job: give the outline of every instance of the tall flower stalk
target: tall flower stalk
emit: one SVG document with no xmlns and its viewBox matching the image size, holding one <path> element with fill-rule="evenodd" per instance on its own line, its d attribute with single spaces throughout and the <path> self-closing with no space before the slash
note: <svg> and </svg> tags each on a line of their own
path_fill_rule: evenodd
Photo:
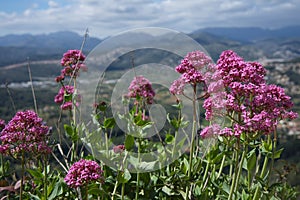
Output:
<svg viewBox="0 0 300 200">
<path fill-rule="evenodd" d="M 128 88 L 128 92 L 125 96 L 126 98 L 133 99 L 134 103 L 133 101 L 134 106 L 132 110 L 132 111 L 134 122 L 133 126 L 144 127 L 142 126 L 146 125 L 149 120 L 149 118 L 146 113 L 147 110 L 149 105 L 151 105 L 154 101 L 155 91 L 153 90 L 151 82 L 149 80 L 142 76 L 135 76 L 133 80 L 131 82 L 129 87 Z M 139 169 L 137 169 L 136 180 L 136 184 L 135 199 L 137 200 L 139 199 L 140 185 L 140 174 Z M 137 157 L 139 164 L 141 161 L 141 138 L 137 138 L 137 151 L 138 159 Z M 144 135 L 141 131 L 140 135 Z M 142 129 L 139 130 L 142 131 Z"/>
<path fill-rule="evenodd" d="M 71 153 L 71 162 L 74 162 L 76 156 L 78 141 L 78 131 L 76 125 L 76 110 L 80 102 L 80 96 L 77 92 L 77 88 L 76 80 L 79 75 L 80 71 L 85 71 L 88 69 L 84 63 L 85 57 L 81 50 L 68 50 L 63 56 L 61 60 L 61 64 L 63 68 L 60 75 L 56 77 L 56 82 L 60 83 L 61 87 L 58 93 L 53 100 L 60 105 L 61 110 L 69 111 L 70 118 L 70 122 L 71 126 L 65 125 L 65 130 L 72 140 Z M 65 84 L 65 79 L 67 78 L 67 84 Z"/>
<path fill-rule="evenodd" d="M 190 141 L 189 158 L 188 179 L 191 180 L 192 176 L 193 161 L 195 148 L 195 142 L 197 127 L 199 121 L 198 117 L 200 113 L 197 113 L 197 103 L 200 98 L 197 93 L 197 91 L 201 86 L 204 90 L 203 94 L 207 93 L 206 88 L 207 83 L 210 78 L 211 74 L 211 69 L 213 65 L 212 59 L 204 53 L 200 51 L 195 51 L 187 54 L 181 62 L 175 69 L 175 70 L 182 75 L 178 79 L 174 81 L 169 90 L 171 94 L 176 95 L 185 95 L 184 91 L 185 85 L 190 85 L 192 88 L 192 93 L 193 91 L 192 97 L 188 97 L 192 102 L 192 111 L 193 115 L 192 126 L 192 131 Z M 189 194 L 191 191 L 190 187 L 187 185 L 185 193 L 186 193 L 185 199 L 190 198 Z"/>
</svg>

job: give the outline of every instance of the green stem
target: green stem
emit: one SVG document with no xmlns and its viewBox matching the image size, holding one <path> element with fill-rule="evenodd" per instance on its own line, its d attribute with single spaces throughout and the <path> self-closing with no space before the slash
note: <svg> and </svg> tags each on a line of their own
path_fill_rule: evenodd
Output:
<svg viewBox="0 0 300 200">
<path fill-rule="evenodd" d="M 190 148 L 189 161 L 189 165 L 188 176 L 189 180 L 191 179 L 192 165 L 192 163 L 194 155 L 193 156 L 194 152 L 195 138 L 195 129 L 196 121 L 194 120 L 193 122 L 192 135 Z"/>
<path fill-rule="evenodd" d="M 23 186 L 24 178 L 25 164 L 24 155 L 24 151 L 22 151 L 21 162 L 21 178 L 20 191 L 20 195 L 19 199 L 22 200 L 23 198 Z"/>
<path fill-rule="evenodd" d="M 242 156 L 240 162 L 238 172 L 236 180 L 237 178 L 237 180 L 235 184 L 235 189 L 234 189 L 236 193 L 238 187 L 238 183 L 241 173 L 243 167 L 243 163 L 246 155 L 247 153 L 248 152 L 244 150 L 242 154 Z"/>
<path fill-rule="evenodd" d="M 45 200 L 46 200 L 48 195 L 47 194 L 47 159 L 45 154 L 44 159 L 44 196 Z"/>
<path fill-rule="evenodd" d="M 5 171 L 4 166 L 3 154 L 0 155 L 1 163 L 1 173 L 2 171 L 1 177 L 4 178 L 5 174 L 5 173 L 4 169 Z"/>
<path fill-rule="evenodd" d="M 139 188 L 140 176 L 139 169 L 137 172 L 137 176 L 136 187 L 135 200 L 138 200 L 139 198 Z M 140 139 L 138 139 L 138 161 L 140 164 L 140 159 L 141 143 Z"/>
<path fill-rule="evenodd" d="M 188 176 L 188 180 L 191 180 L 191 177 L 193 165 L 192 161 L 193 161 L 195 145 L 196 127 L 197 123 L 197 119 L 196 104 L 197 98 L 196 89 L 196 85 L 193 85 L 193 97 L 192 101 L 193 107 L 193 118 L 192 131 L 192 135 L 190 144 L 189 161 Z M 185 199 L 187 200 L 189 195 L 189 184 L 187 184 L 186 189 L 186 194 Z"/>
<path fill-rule="evenodd" d="M 268 161 L 269 159 L 267 154 L 264 159 L 263 167 L 261 172 L 260 176 L 262 179 L 265 175 L 267 169 L 268 163 Z M 269 136 L 268 135 L 268 144 L 270 140 Z"/>
<path fill-rule="evenodd" d="M 217 179 L 220 177 L 223 170 L 224 165 L 226 157 L 224 153 L 221 164 L 217 177 Z"/>
<path fill-rule="evenodd" d="M 119 182 L 117 179 L 116 181 L 112 195 L 112 198 L 110 199 L 114 200 L 115 194 L 116 196 L 116 191 L 119 184 Z"/>
<path fill-rule="evenodd" d="M 71 153 L 71 162 L 72 164 L 75 160 L 75 144 L 73 141 L 72 143 L 71 150 L 72 148 Z"/>
<path fill-rule="evenodd" d="M 85 200 L 88 200 L 88 185 L 86 185 L 85 188 Z"/>
<path fill-rule="evenodd" d="M 203 176 L 202 191 L 204 191 L 206 179 L 208 174 L 210 164 L 209 166 L 209 164 L 210 162 L 209 159 L 206 165 L 205 171 Z"/>
<path fill-rule="evenodd" d="M 177 139 L 178 131 L 175 131 L 174 144 L 173 143 L 172 154 L 172 158 L 176 158 L 174 157 L 175 155 L 175 151 L 177 148 L 176 147 L 176 143 Z"/>
<path fill-rule="evenodd" d="M 192 163 L 194 155 L 195 138 L 196 122 L 196 120 L 193 120 L 192 135 L 190 147 L 189 165 L 188 176 L 188 180 L 191 180 L 192 175 L 193 161 Z M 186 194 L 185 199 L 188 199 L 189 187 L 189 185 L 187 185 L 186 188 Z"/>
<path fill-rule="evenodd" d="M 121 200 L 125 200 L 124 199 L 125 185 L 125 183 L 122 183 L 121 194 Z"/>
<path fill-rule="evenodd" d="M 252 182 L 251 175 L 251 171 L 249 170 L 248 169 L 247 176 L 248 182 L 247 180 L 248 184 L 248 191 L 250 191 Z"/>
<path fill-rule="evenodd" d="M 273 168 L 274 164 L 275 157 L 275 153 L 277 145 L 277 133 L 275 128 L 274 134 L 274 138 L 272 142 L 271 140 L 272 144 L 272 158 L 269 170 L 271 172 Z M 270 176 L 268 176 L 268 184 L 269 182 Z"/>
<path fill-rule="evenodd" d="M 176 128 L 175 132 L 174 143 L 172 151 L 172 157 L 173 159 L 175 155 L 175 151 L 177 148 L 176 149 L 177 145 L 176 147 L 177 143 L 176 145 L 177 140 L 179 127 L 182 121 L 181 120 L 181 116 L 182 118 L 181 113 L 181 109 L 179 109 L 178 114 L 177 123 L 180 123 L 178 124 L 178 128 Z"/>
<path fill-rule="evenodd" d="M 262 170 L 260 174 L 260 177 L 261 179 L 264 178 L 267 168 L 268 164 L 268 159 L 269 161 L 268 155 L 265 155 L 263 166 Z M 254 200 L 259 200 L 261 195 L 261 192 L 259 187 L 257 187 L 255 191 L 255 193 L 253 199 Z M 270 135 L 268 135 L 268 146 L 271 141 L 270 136 Z"/>
<path fill-rule="evenodd" d="M 237 180 L 239 172 L 239 155 L 240 151 L 239 146 L 238 148 L 235 152 L 235 156 L 234 157 L 236 160 L 235 159 L 234 175 L 231 186 L 229 195 L 228 200 L 231 200 L 233 196 L 233 195 L 235 192 L 235 186 L 238 180 Z M 241 164 L 242 166 L 242 162 L 241 160 Z M 242 167 L 241 165 L 240 167 Z"/>
</svg>

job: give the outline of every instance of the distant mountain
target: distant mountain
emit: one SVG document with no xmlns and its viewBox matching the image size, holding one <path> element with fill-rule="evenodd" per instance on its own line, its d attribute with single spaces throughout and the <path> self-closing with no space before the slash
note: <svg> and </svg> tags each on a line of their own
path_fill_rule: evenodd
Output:
<svg viewBox="0 0 300 200">
<path fill-rule="evenodd" d="M 26 34 L 18 35 L 12 34 L 0 37 L 0 67 L 3 66 L 17 63 L 26 61 L 28 58 L 32 61 L 39 60 L 56 59 L 60 59 L 62 54 L 66 51 L 70 49 L 80 49 L 83 41 L 84 37 L 76 33 L 68 31 L 64 31 L 62 32 L 58 32 L 47 34 L 36 35 Z M 93 49 L 97 45 L 102 41 L 97 38 L 91 37 L 87 37 L 86 41 L 84 45 L 83 52 L 87 53 Z"/>
<path fill-rule="evenodd" d="M 48 34 L 44 34 L 36 35 L 26 34 L 18 35 L 12 34 L 1 37 L 0 38 L 0 46 L 5 47 L 17 47 L 40 48 L 46 48 L 61 49 L 80 48 L 81 45 L 84 37 L 76 33 L 69 31 L 62 31 L 60 32 L 56 32 Z M 101 40 L 97 38 L 89 37 L 88 36 L 85 46 L 86 49 L 90 49 L 92 48 L 97 44 L 101 42 Z"/>
<path fill-rule="evenodd" d="M 252 27 L 238 28 L 208 28 L 200 29 L 189 34 L 188 35 L 194 39 L 206 49 L 212 58 L 216 61 L 221 52 L 227 49 L 231 49 L 237 52 L 247 60 L 254 60 L 266 57 L 269 58 L 280 58 L 285 60 L 294 59 L 300 56 L 300 26 L 294 26 L 277 29 L 265 29 Z M 0 37 L 0 67 L 26 62 L 28 58 L 32 61 L 45 60 L 56 60 L 60 59 L 63 53 L 69 49 L 80 49 L 84 37 L 76 33 L 68 31 L 63 31 L 47 34 L 34 35 L 28 34 L 17 35 L 13 34 Z M 97 45 L 102 41 L 99 38 L 87 37 L 83 51 L 86 55 Z M 139 35 L 137 34 L 133 37 L 135 41 L 143 40 L 143 42 L 151 41 L 151 35 Z M 153 53 L 158 62 L 160 59 L 167 60 L 167 58 L 162 58 L 158 52 Z M 132 40 L 118 38 L 121 40 L 131 44 Z M 169 42 L 165 37 L 163 42 Z M 115 42 L 116 48 L 119 42 Z M 147 55 L 151 60 L 151 55 Z"/>
<path fill-rule="evenodd" d="M 223 50 L 230 49 L 234 50 L 243 57 L 248 60 L 257 60 L 263 58 L 279 58 L 285 60 L 289 60 L 294 59 L 300 56 L 300 26 L 292 26 L 273 30 L 269 29 L 264 29 L 255 27 L 237 28 L 208 28 L 200 29 L 191 33 L 190 36 L 203 45 L 212 56 L 214 60 L 217 60 L 219 55 Z"/>
<path fill-rule="evenodd" d="M 277 29 L 266 29 L 255 27 L 216 27 L 206 28 L 200 29 L 192 33 L 199 33 L 199 32 L 212 34 L 216 36 L 220 36 L 225 38 L 242 42 L 252 42 L 261 40 L 279 38 L 283 39 L 292 38 L 300 38 L 300 26 L 292 26 L 288 27 L 285 27 Z"/>
</svg>

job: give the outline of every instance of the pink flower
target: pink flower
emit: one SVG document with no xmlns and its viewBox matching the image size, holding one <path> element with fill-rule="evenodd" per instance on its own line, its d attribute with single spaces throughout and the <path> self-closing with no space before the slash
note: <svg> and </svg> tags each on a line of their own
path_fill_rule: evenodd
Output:
<svg viewBox="0 0 300 200">
<path fill-rule="evenodd" d="M 79 74 L 80 69 L 84 71 L 88 70 L 87 69 L 86 65 L 83 63 L 86 57 L 85 56 L 80 50 L 68 50 L 67 52 L 63 54 L 63 58 L 61 60 L 61 64 L 64 68 L 61 71 L 61 75 L 56 77 L 56 82 L 61 82 L 64 78 L 68 76 L 71 77 L 76 78 Z"/>
<path fill-rule="evenodd" d="M 149 80 L 145 78 L 142 76 L 136 76 L 130 84 L 129 88 L 128 89 L 128 93 L 126 96 L 130 98 L 139 99 L 141 98 L 144 101 L 148 104 L 152 104 L 154 99 L 155 93 Z"/>
<path fill-rule="evenodd" d="M 74 89 L 74 87 L 69 85 L 68 85 L 61 87 L 58 93 L 55 97 L 54 100 L 57 104 L 61 104 L 61 109 L 64 110 L 71 110 L 73 107 Z M 75 100 L 76 100 L 76 105 L 78 105 L 80 101 L 80 96 L 77 96 Z"/>
<path fill-rule="evenodd" d="M 86 160 L 82 159 L 77 162 L 74 163 L 70 168 L 65 178 L 64 179 L 68 186 L 72 188 L 76 188 L 84 186 L 92 182 L 97 181 L 101 181 L 103 172 L 97 162 L 90 160 Z"/>
<path fill-rule="evenodd" d="M 234 52 L 230 50 L 227 50 L 222 53 L 217 63 L 216 70 L 208 86 L 208 90 L 210 97 L 204 101 L 203 107 L 206 109 L 206 119 L 211 120 L 216 116 L 220 116 L 224 117 L 226 115 L 233 120 L 232 129 L 225 129 L 221 131 L 221 135 L 230 135 L 239 136 L 243 133 L 252 133 L 257 132 L 261 134 L 269 134 L 273 132 L 277 125 L 279 120 L 286 119 L 294 119 L 298 116 L 293 112 L 289 110 L 293 107 L 290 96 L 287 96 L 282 88 L 275 85 L 268 85 L 264 78 L 266 72 L 260 63 L 252 62 L 246 62 Z M 226 112 L 220 112 L 222 108 L 226 109 Z"/>
<path fill-rule="evenodd" d="M 235 134 L 233 133 L 231 128 L 226 127 L 224 128 L 220 131 L 219 135 L 224 136 L 231 136 Z"/>
<path fill-rule="evenodd" d="M 217 62 L 217 67 L 221 74 L 223 78 L 224 84 L 227 85 L 233 82 L 248 83 L 254 83 L 252 84 L 258 85 L 265 82 L 264 76 L 266 75 L 266 71 L 261 64 L 260 64 L 256 62 L 246 62 L 232 50 L 225 50 L 227 51 L 223 51 L 219 58 Z"/>
<path fill-rule="evenodd" d="M 204 100 L 203 107 L 206 111 L 205 112 L 205 119 L 207 120 L 211 120 L 215 117 L 217 116 L 221 116 L 224 117 L 226 112 L 226 107 L 227 103 L 226 98 L 226 92 L 224 92 L 218 91 L 220 92 L 210 94 L 210 96 Z"/>
<path fill-rule="evenodd" d="M 23 112 L 17 112 L 15 116 L 9 122 L 2 131 L 0 135 L 1 144 L 0 147 L 0 152 L 4 154 L 8 154 L 19 155 L 19 153 L 24 152 L 38 154 L 36 153 L 46 154 L 50 153 L 51 149 L 48 145 L 49 128 L 43 124 L 41 117 L 40 119 L 35 112 L 28 110 Z"/>
<path fill-rule="evenodd" d="M 208 126 L 203 129 L 200 133 L 200 136 L 203 138 L 212 137 L 210 136 L 218 135 L 220 134 L 221 128 L 218 124 L 213 124 L 210 126 Z"/>
<path fill-rule="evenodd" d="M 185 84 L 184 80 L 182 78 L 178 78 L 180 79 L 175 80 L 172 84 L 169 90 L 171 94 L 175 95 L 179 95 L 183 94 L 183 92 Z"/>
<path fill-rule="evenodd" d="M 170 93 L 174 95 L 177 94 L 183 94 L 184 85 L 186 84 L 190 84 L 195 85 L 199 83 L 201 83 L 205 85 L 207 80 L 210 79 L 214 70 L 212 59 L 209 57 L 204 53 L 200 51 L 194 51 L 187 54 L 178 66 L 176 66 L 175 70 L 179 73 L 181 74 L 180 78 L 174 81 L 170 88 Z"/>
<path fill-rule="evenodd" d="M 61 76 L 57 76 L 55 79 L 56 82 L 60 82 L 64 80 L 65 76 L 64 78 L 64 75 L 59 75 Z"/>
<path fill-rule="evenodd" d="M 118 146 L 114 146 L 113 149 L 114 153 L 121 153 L 125 150 L 125 146 L 123 145 L 116 145 Z"/>
</svg>

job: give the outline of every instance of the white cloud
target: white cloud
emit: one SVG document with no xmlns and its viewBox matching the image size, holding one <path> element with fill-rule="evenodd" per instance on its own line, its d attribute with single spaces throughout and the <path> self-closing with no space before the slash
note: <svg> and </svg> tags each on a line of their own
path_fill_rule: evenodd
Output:
<svg viewBox="0 0 300 200">
<path fill-rule="evenodd" d="M 42 33 L 63 30 L 70 30 L 82 33 L 88 27 L 92 36 L 103 37 L 133 28 L 149 26 L 156 26 L 170 28 L 187 33 L 202 27 L 225 26 L 246 26 L 277 27 L 299 23 L 300 19 L 298 12 L 300 8 L 300 2 L 297 0 L 288 0 L 284 1 L 278 0 L 257 0 L 253 1 L 245 0 L 188 0 L 186 1 L 178 0 L 87 0 L 66 0 L 58 2 L 50 0 L 47 8 L 31 7 L 22 13 L 15 13 L 11 14 L 0 12 L 0 35 L 11 33 Z"/>
<path fill-rule="evenodd" d="M 54 1 L 48 1 L 48 5 L 50 8 L 54 8 L 58 7 L 58 3 Z"/>
</svg>

